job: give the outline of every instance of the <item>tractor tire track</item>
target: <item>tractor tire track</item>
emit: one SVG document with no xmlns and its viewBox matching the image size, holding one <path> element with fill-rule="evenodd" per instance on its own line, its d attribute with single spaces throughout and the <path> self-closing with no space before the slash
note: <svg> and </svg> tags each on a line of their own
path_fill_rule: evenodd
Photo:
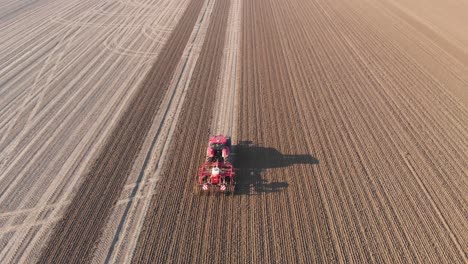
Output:
<svg viewBox="0 0 468 264">
<path fill-rule="evenodd" d="M 201 150 L 205 144 L 204 140 L 209 133 L 210 116 L 212 112 L 210 104 L 216 97 L 216 89 L 219 77 L 226 32 L 230 1 L 217 0 L 214 6 L 211 20 L 207 32 L 207 38 L 203 46 L 193 74 L 187 97 L 192 99 L 186 101 L 178 123 L 176 129 L 180 133 L 175 135 L 173 141 L 177 142 L 168 154 L 177 153 L 178 159 L 169 160 L 160 179 L 165 184 L 158 184 L 151 202 L 135 252 L 133 261 L 144 263 L 186 261 L 190 259 L 196 259 L 207 262 L 211 255 L 202 245 L 194 249 L 189 245 L 193 243 L 192 238 L 184 242 L 185 246 L 179 244 L 184 238 L 168 240 L 167 236 L 171 234 L 177 237 L 185 234 L 186 228 L 179 229 L 175 228 L 179 222 L 174 220 L 173 210 L 180 206 L 181 217 L 188 216 L 187 212 L 197 208 L 190 205 L 194 202 L 181 202 L 191 196 L 191 192 L 181 197 L 171 190 L 192 190 L 193 177 L 185 177 L 198 166 Z M 176 175 L 185 175 L 179 180 L 170 180 Z M 159 206 L 162 204 L 171 204 L 175 207 Z M 159 241 L 162 243 L 148 243 L 148 241 Z M 186 219 L 181 221 L 186 223 L 193 222 Z M 168 245 L 161 241 L 169 241 Z M 190 111 L 190 109 L 197 109 L 197 111 Z M 197 232 L 203 232 L 202 228 Z"/>
<path fill-rule="evenodd" d="M 192 0 L 189 4 L 184 14 L 156 60 L 155 64 L 148 74 L 142 86 L 136 93 L 129 107 L 123 114 L 112 134 L 88 173 L 84 178 L 83 182 L 62 219 L 55 228 L 53 233 L 38 263 L 73 262 L 91 261 L 94 247 L 101 234 L 103 226 L 106 222 L 111 209 L 115 204 L 124 184 L 138 152 L 149 129 L 162 97 L 170 82 L 174 71 L 185 47 L 201 8 L 203 1 Z"/>
<path fill-rule="evenodd" d="M 196 25 L 190 38 L 190 43 L 186 46 L 183 57 L 178 66 L 170 86 L 166 93 L 158 113 L 153 121 L 153 125 L 145 142 L 146 149 L 142 149 L 140 156 L 134 165 L 131 175 L 138 175 L 138 177 L 129 177 L 127 186 L 131 186 L 131 182 L 136 181 L 128 203 L 124 203 L 125 192 L 123 192 L 120 202 L 121 206 L 115 208 L 116 213 L 109 220 L 103 240 L 108 240 L 99 243 L 99 251 L 107 254 L 105 262 L 130 262 L 147 212 L 153 195 L 155 186 L 159 180 L 162 168 L 168 159 L 167 154 L 169 148 L 172 144 L 173 135 L 190 85 L 190 81 L 205 39 L 213 7 L 214 1 L 210 0 L 205 2 Z M 93 262 L 102 262 L 105 257 L 97 252 Z M 126 209 L 119 213 L 125 205 Z M 116 220 L 117 214 L 120 220 Z"/>
</svg>

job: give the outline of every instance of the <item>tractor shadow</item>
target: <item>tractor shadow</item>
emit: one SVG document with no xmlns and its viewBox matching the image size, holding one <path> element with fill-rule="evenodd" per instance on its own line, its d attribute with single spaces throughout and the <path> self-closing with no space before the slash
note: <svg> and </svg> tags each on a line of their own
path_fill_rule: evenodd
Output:
<svg viewBox="0 0 468 264">
<path fill-rule="evenodd" d="M 317 164 L 320 162 L 315 158 L 309 154 L 289 155 L 283 154 L 274 148 L 268 147 L 256 146 L 250 141 L 242 141 L 233 147 L 234 151 L 234 164 L 237 169 L 236 176 L 236 195 L 257 195 L 263 193 L 281 192 L 290 185 L 285 181 L 277 182 L 270 182 L 262 177 L 263 172 L 268 169 L 286 167 L 295 164 Z"/>
</svg>

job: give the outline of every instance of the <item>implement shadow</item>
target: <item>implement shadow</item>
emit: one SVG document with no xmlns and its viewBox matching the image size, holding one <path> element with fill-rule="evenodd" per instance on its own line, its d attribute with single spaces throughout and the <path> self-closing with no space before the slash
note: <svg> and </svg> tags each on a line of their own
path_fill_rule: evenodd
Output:
<svg viewBox="0 0 468 264">
<path fill-rule="evenodd" d="M 268 169 L 286 167 L 295 164 L 316 164 L 320 163 L 317 159 L 308 154 L 290 155 L 284 155 L 274 148 L 253 145 L 251 141 L 242 141 L 234 147 L 234 165 L 238 170 L 236 174 L 236 195 L 254 195 L 264 193 L 281 192 L 290 185 L 286 182 L 269 182 L 265 179 L 262 178 L 262 173 Z"/>
</svg>

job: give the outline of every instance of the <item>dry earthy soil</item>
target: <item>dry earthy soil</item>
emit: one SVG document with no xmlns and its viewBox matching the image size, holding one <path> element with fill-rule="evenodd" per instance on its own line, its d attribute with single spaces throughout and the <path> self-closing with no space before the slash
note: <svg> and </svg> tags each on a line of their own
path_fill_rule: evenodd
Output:
<svg viewBox="0 0 468 264">
<path fill-rule="evenodd" d="M 153 261 L 182 262 L 188 259 L 201 262 L 261 263 L 266 262 L 320 262 L 324 263 L 371 262 L 405 263 L 409 262 L 466 263 L 467 238 L 466 203 L 466 123 L 465 97 L 455 93 L 466 88 L 467 76 L 459 73 L 467 66 L 465 58 L 445 53 L 442 57 L 454 67 L 446 70 L 456 84 L 451 92 L 441 87 L 440 78 L 423 64 L 425 57 L 412 57 L 422 51 L 407 45 L 412 42 L 405 36 L 420 33 L 406 24 L 394 26 L 384 23 L 392 4 L 355 1 L 337 4 L 324 1 L 264 1 L 242 2 L 241 84 L 239 95 L 239 113 L 237 158 L 239 191 L 236 197 L 194 197 L 191 192 L 192 180 L 172 181 L 174 175 L 183 175 L 195 170 L 203 153 L 203 139 L 210 131 L 197 126 L 212 115 L 199 111 L 187 112 L 180 125 L 180 137 L 176 136 L 173 153 L 178 153 L 178 159 L 169 164 L 163 176 L 166 184 L 158 186 L 146 219 L 134 260 L 149 263 Z M 444 49 L 427 39 L 425 56 L 437 56 Z M 165 241 L 169 243 L 154 243 L 150 241 Z M 201 87 L 200 96 L 207 87 Z"/>
<path fill-rule="evenodd" d="M 0 257 L 4 262 L 75 263 L 91 262 L 186 263 L 467 263 L 468 245 L 468 151 L 468 38 L 467 1 L 371 0 L 330 1 L 322 0 L 229 0 L 147 1 L 39 1 L 28 3 L 0 0 L 0 33 L 5 34 L 0 45 L 0 118 Z M 198 195 L 193 192 L 195 172 L 202 162 L 209 134 L 230 133 L 234 139 L 238 186 L 235 195 Z M 31 24 L 25 17 L 37 22 L 31 30 Z M 47 16 L 61 14 L 44 22 Z"/>
</svg>

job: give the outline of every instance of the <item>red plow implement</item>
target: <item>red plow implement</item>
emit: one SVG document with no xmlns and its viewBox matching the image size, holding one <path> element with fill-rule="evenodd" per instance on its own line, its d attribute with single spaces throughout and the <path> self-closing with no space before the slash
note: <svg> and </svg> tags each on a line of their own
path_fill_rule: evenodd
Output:
<svg viewBox="0 0 468 264">
<path fill-rule="evenodd" d="M 220 192 L 229 194 L 233 194 L 235 189 L 235 174 L 234 169 L 231 163 L 227 162 L 220 162 L 206 162 L 199 168 L 197 177 L 196 190 L 198 192 L 205 193 L 216 192 Z"/>
</svg>

